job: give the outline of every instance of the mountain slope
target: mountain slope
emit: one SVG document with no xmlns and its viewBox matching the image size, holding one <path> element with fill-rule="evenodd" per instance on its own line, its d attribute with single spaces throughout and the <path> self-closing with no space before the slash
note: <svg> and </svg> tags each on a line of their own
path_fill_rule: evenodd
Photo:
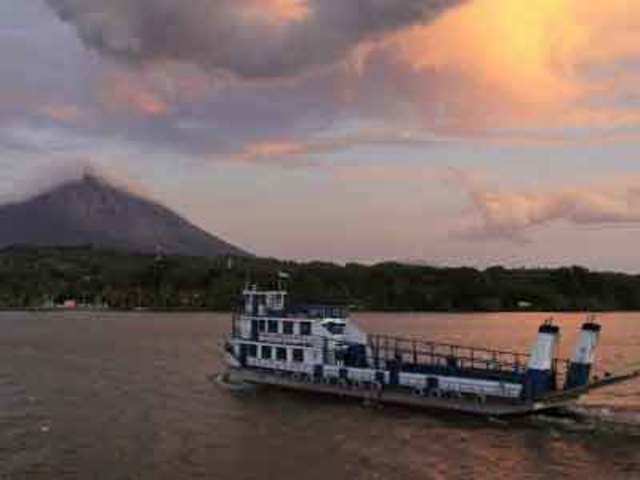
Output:
<svg viewBox="0 0 640 480">
<path fill-rule="evenodd" d="M 159 249 L 162 253 L 213 257 L 223 255 L 246 256 L 250 254 L 197 227 L 165 207 L 113 186 L 106 181 L 94 175 L 85 175 L 82 179 L 70 181 L 52 190 L 22 202 L 0 206 L 0 247 L 13 245 L 62 246 L 89 245 L 142 253 L 156 253 Z"/>
</svg>

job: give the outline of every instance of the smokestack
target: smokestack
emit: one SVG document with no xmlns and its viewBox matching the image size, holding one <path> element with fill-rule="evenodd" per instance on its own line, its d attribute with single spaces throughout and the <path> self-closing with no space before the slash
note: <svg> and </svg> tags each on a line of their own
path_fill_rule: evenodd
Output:
<svg viewBox="0 0 640 480">
<path fill-rule="evenodd" d="M 559 333 L 559 327 L 552 324 L 550 319 L 540 326 L 537 339 L 532 349 L 527 371 L 525 376 L 523 392 L 524 398 L 529 399 L 534 399 L 543 394 L 555 388 L 555 373 L 553 362 L 555 356 L 558 343 Z"/>
<path fill-rule="evenodd" d="M 592 364 L 593 364 L 601 326 L 590 319 L 590 320 L 582 325 L 581 332 L 574 356 L 570 365 L 565 385 L 565 389 L 570 389 L 586 385 L 588 383 Z"/>
</svg>

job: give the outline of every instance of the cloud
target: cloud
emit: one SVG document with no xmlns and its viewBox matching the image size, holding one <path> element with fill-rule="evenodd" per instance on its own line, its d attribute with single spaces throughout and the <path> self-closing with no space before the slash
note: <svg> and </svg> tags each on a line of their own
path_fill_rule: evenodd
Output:
<svg viewBox="0 0 640 480">
<path fill-rule="evenodd" d="M 71 124 L 76 124 L 83 118 L 83 112 L 78 106 L 52 103 L 44 106 L 40 111 L 43 116 L 57 122 Z"/>
<path fill-rule="evenodd" d="M 329 137 L 312 138 L 304 140 L 273 140 L 259 141 L 245 145 L 241 151 L 233 156 L 237 160 L 250 162 L 259 161 L 284 161 L 291 159 L 309 158 L 316 155 L 333 153 L 368 145 L 387 146 L 395 145 L 408 146 L 426 146 L 445 142 L 445 139 L 438 139 L 430 135 L 421 134 L 408 130 L 378 129 L 364 129 L 353 133 Z"/>
<path fill-rule="evenodd" d="M 557 222 L 566 222 L 575 226 L 604 227 L 614 225 L 640 225 L 640 179 L 612 182 L 608 184 L 577 186 L 570 186 L 550 191 L 508 191 L 487 187 L 476 176 L 453 170 L 449 180 L 463 188 L 469 199 L 469 206 L 462 219 L 452 233 L 456 236 L 472 239 L 484 238 L 493 239 L 503 239 L 526 244 L 533 229 L 550 225 Z"/>
<path fill-rule="evenodd" d="M 637 84 L 640 55 L 640 10 L 627 0 L 541 0 L 534 2 L 526 0 L 472 0 L 443 13 L 431 23 L 408 26 L 388 36 L 376 46 L 365 48 L 355 63 L 364 83 L 379 70 L 378 63 L 383 62 L 389 79 L 395 86 L 397 104 L 402 97 L 412 101 L 425 122 L 440 131 L 464 133 L 485 132 L 498 128 L 510 127 L 556 129 L 576 126 L 603 130 L 631 125 L 637 127 Z"/>
<path fill-rule="evenodd" d="M 312 67 L 331 64 L 343 58 L 348 51 L 362 41 L 410 25 L 429 20 L 449 6 L 457 4 L 460 0 L 351 0 L 347 1 L 323 0 L 201 0 L 196 2 L 180 0 L 47 0 L 48 5 L 64 20 L 73 24 L 85 44 L 103 53 L 132 62 L 174 61 L 191 62 L 210 70 L 222 69 L 246 78 L 270 78 L 296 75 Z"/>
<path fill-rule="evenodd" d="M 640 72 L 633 64 L 638 52 L 636 10 L 625 0 L 593 0 L 594 4 L 569 0 L 467 0 L 233 0 L 48 0 L 39 6 L 37 28 L 25 28 L 29 43 L 21 37 L 0 42 L 0 50 L 11 60 L 0 67 L 0 123 L 41 129 L 55 123 L 67 137 L 105 138 L 145 149 L 189 156 L 196 161 L 226 160 L 307 165 L 346 151 L 371 158 L 372 146 L 427 146 L 435 138 L 460 143 L 562 147 L 591 142 L 637 142 L 640 130 L 640 110 L 636 91 Z M 370 125 L 386 125 L 394 134 L 346 133 Z M 34 4 L 11 0 L 7 11 L 31 10 Z M 402 137 L 402 128 L 419 132 L 420 141 Z M 55 21 L 53 10 L 69 23 Z"/>
<path fill-rule="evenodd" d="M 406 189 L 417 186 L 423 188 L 427 184 L 440 183 L 447 177 L 446 173 L 441 168 L 428 165 L 400 165 L 392 164 L 350 165 L 335 165 L 329 170 L 334 179 L 347 185 L 357 185 L 370 184 L 376 186 L 385 185 L 401 186 Z"/>
<path fill-rule="evenodd" d="M 75 104 L 86 113 L 81 121 L 98 133 L 168 148 L 203 157 L 292 163 L 373 142 L 334 133 L 358 125 L 381 124 L 432 132 L 447 139 L 506 144 L 556 145 L 583 142 L 634 142 L 638 136 L 640 121 L 636 87 L 640 71 L 632 65 L 640 56 L 637 9 L 630 8 L 627 0 L 594 0 L 594 5 L 576 0 L 542 0 L 533 3 L 523 0 L 268 0 L 47 0 L 48 5 L 73 26 L 89 49 L 82 50 L 73 29 L 52 21 L 81 52 L 84 63 L 91 62 L 92 79 L 78 73 L 90 70 L 79 65 L 59 77 L 79 77 L 54 91 L 40 103 Z M 51 8 L 43 7 L 51 19 Z"/>
<path fill-rule="evenodd" d="M 106 111 L 113 112 L 120 112 L 125 111 L 144 116 L 154 117 L 167 115 L 171 107 L 168 102 L 164 99 L 160 92 L 152 85 L 140 80 L 137 76 L 123 73 L 114 73 L 107 76 L 103 81 L 99 96 L 103 107 Z"/>
<path fill-rule="evenodd" d="M 420 26 L 400 32 L 394 40 L 394 45 L 406 61 L 417 70 L 455 71 L 473 82 L 500 92 L 503 96 L 533 104 L 551 102 L 574 94 L 574 86 L 569 71 L 559 72 L 555 69 L 571 67 L 565 64 L 569 58 L 573 59 L 585 40 L 582 28 L 570 21 L 570 16 L 576 12 L 572 0 L 539 0 L 533 4 L 525 0 L 475 0 L 468 4 L 445 15 L 429 26 Z"/>
</svg>

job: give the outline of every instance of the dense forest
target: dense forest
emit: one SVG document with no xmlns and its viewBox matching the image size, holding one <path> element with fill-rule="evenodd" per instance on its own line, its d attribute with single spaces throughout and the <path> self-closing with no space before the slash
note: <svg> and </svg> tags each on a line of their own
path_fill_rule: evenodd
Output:
<svg viewBox="0 0 640 480">
<path fill-rule="evenodd" d="M 228 310 L 232 307 L 242 286 L 248 281 L 268 286 L 274 282 L 279 271 L 286 271 L 290 276 L 287 287 L 295 301 L 341 303 L 354 309 L 397 311 L 474 311 L 525 310 L 549 311 L 564 310 L 640 310 L 640 276 L 606 272 L 593 272 L 577 266 L 554 269 L 506 269 L 498 266 L 480 270 L 472 268 L 447 268 L 389 263 L 366 265 L 351 263 L 344 265 L 317 262 L 305 263 L 285 262 L 274 259 L 231 257 L 209 258 L 130 254 L 87 247 L 67 248 L 13 247 L 0 251 L 0 308 L 48 308 L 68 302 L 113 308 L 194 309 Z"/>
</svg>

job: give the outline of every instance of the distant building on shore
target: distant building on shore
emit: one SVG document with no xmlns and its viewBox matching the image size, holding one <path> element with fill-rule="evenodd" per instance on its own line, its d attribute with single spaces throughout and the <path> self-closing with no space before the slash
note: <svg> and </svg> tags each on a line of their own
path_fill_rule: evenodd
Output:
<svg viewBox="0 0 640 480">
<path fill-rule="evenodd" d="M 520 309 L 528 309 L 532 307 L 533 305 L 533 303 L 528 301 L 523 300 L 519 300 L 516 305 Z"/>
</svg>

